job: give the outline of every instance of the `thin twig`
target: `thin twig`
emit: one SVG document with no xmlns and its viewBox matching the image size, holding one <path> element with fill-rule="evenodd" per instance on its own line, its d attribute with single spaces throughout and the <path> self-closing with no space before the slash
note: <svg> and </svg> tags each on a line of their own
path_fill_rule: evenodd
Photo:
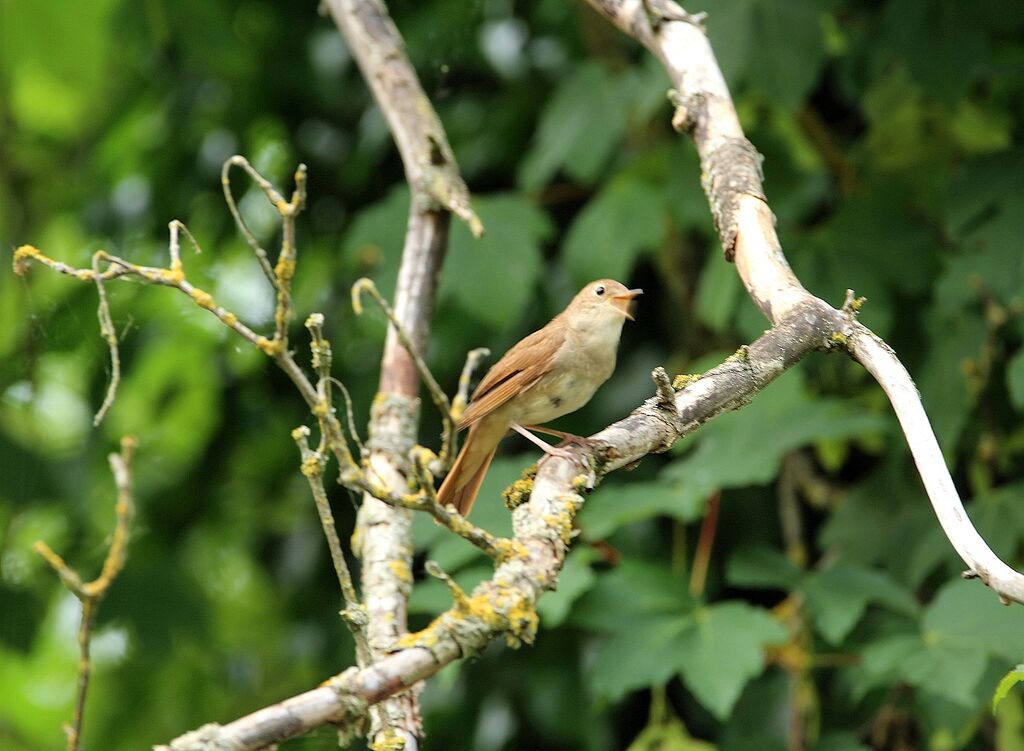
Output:
<svg viewBox="0 0 1024 751">
<path fill-rule="evenodd" d="M 694 556 L 689 586 L 690 595 L 700 596 L 704 591 L 713 546 L 716 534 L 721 495 L 721 491 L 714 491 L 708 500 Z"/>
<path fill-rule="evenodd" d="M 302 460 L 301 471 L 308 480 L 328 546 L 345 604 L 345 608 L 341 613 L 355 640 L 358 664 L 362 667 L 370 663 L 371 657 L 365 630 L 367 619 L 365 606 L 359 601 L 337 533 L 335 521 L 323 483 L 323 473 L 327 459 L 321 452 L 311 450 L 308 443 L 309 427 L 302 426 L 292 431 L 292 436 L 299 448 Z"/>
<path fill-rule="evenodd" d="M 123 568 L 126 556 L 129 529 L 134 510 L 131 461 L 138 442 L 131 435 L 121 439 L 121 450 L 119 454 L 109 454 L 108 459 L 117 489 L 116 522 L 111 544 L 98 577 L 91 582 L 83 583 L 79 574 L 73 569 L 43 541 L 37 541 L 33 548 L 55 570 L 64 585 L 82 602 L 82 611 L 77 638 L 80 650 L 78 686 L 73 722 L 65 726 L 68 751 L 77 751 L 80 747 L 85 705 L 91 674 L 90 648 L 92 628 L 99 603 Z"/>
<path fill-rule="evenodd" d="M 459 378 L 457 394 L 453 400 L 451 410 L 452 418 L 456 423 L 461 417 L 469 401 L 470 385 L 473 373 L 482 359 L 490 355 L 490 350 L 486 348 L 476 348 L 469 352 Z"/>
<path fill-rule="evenodd" d="M 365 457 L 367 449 L 360 437 L 355 421 L 353 403 L 350 393 L 344 383 L 332 376 L 329 380 L 341 390 L 346 406 L 346 418 L 350 434 L 359 449 L 361 456 Z"/>
<path fill-rule="evenodd" d="M 363 310 L 361 295 L 365 291 L 375 300 L 384 312 L 397 334 L 402 345 L 413 360 L 422 380 L 426 386 L 434 404 L 441 414 L 443 426 L 442 449 L 439 456 L 442 467 L 446 466 L 455 452 L 456 425 L 452 417 L 452 407 L 448 398 L 435 379 L 391 307 L 380 293 L 372 280 L 364 277 L 356 281 L 352 288 L 352 306 L 358 316 Z"/>
<path fill-rule="evenodd" d="M 230 180 L 230 171 L 233 166 L 239 166 L 249 173 L 253 180 L 262 187 L 265 179 L 254 170 L 246 159 L 239 155 L 234 155 L 223 163 L 221 174 L 221 181 L 225 201 L 240 231 L 253 251 L 266 278 L 276 287 L 277 282 L 267 254 L 245 222 L 241 214 L 233 195 Z"/>
<path fill-rule="evenodd" d="M 427 512 L 438 522 L 477 547 L 494 560 L 499 562 L 514 554 L 520 552 L 512 540 L 498 537 L 468 521 L 465 517 L 458 513 L 453 505 L 441 506 L 428 467 L 427 451 L 414 449 L 412 453 L 413 467 L 420 486 L 420 493 L 416 505 L 409 507 Z"/>
<path fill-rule="evenodd" d="M 101 423 L 109 409 L 113 405 L 121 378 L 121 370 L 117 337 L 112 321 L 107 297 L 102 276 L 99 270 L 99 264 L 104 255 L 101 250 L 93 255 L 92 268 L 99 299 L 97 312 L 101 335 L 108 345 L 111 365 L 111 376 L 104 400 L 93 419 L 93 425 L 97 426 Z"/>
</svg>

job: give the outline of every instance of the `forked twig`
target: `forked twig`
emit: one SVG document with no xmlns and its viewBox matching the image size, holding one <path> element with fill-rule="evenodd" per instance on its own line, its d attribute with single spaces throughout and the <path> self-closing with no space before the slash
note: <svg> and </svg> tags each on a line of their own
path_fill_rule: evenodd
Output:
<svg viewBox="0 0 1024 751">
<path fill-rule="evenodd" d="M 67 751 L 76 751 L 80 746 L 85 704 L 91 673 L 90 648 L 92 629 L 98 605 L 125 564 L 129 528 L 134 512 L 131 463 L 137 443 L 135 437 L 127 436 L 121 439 L 121 453 L 111 453 L 108 458 L 117 490 L 116 523 L 111 544 L 98 578 L 83 584 L 80 574 L 71 567 L 43 541 L 36 541 L 33 549 L 51 566 L 67 589 L 82 602 L 82 613 L 78 633 L 78 640 L 80 651 L 78 688 L 73 722 L 64 726 L 67 739 Z"/>
</svg>

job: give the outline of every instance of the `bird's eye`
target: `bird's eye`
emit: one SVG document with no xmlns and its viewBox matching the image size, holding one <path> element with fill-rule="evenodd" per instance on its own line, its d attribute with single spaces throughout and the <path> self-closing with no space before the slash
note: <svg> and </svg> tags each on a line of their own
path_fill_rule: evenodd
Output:
<svg viewBox="0 0 1024 751">
<path fill-rule="evenodd" d="M 603 286 L 598 286 L 595 290 L 595 294 L 599 296 L 602 296 L 605 292 L 605 287 Z"/>
</svg>

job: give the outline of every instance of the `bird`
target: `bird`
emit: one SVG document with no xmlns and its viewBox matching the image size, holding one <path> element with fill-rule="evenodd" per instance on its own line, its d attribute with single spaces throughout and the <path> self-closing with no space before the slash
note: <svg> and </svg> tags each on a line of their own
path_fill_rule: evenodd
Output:
<svg viewBox="0 0 1024 751">
<path fill-rule="evenodd" d="M 463 517 L 469 514 L 499 443 L 511 430 L 518 432 L 550 455 L 569 456 L 567 450 L 550 445 L 532 434 L 529 428 L 570 440 L 582 440 L 576 436 L 538 426 L 581 408 L 614 371 L 618 346 L 624 321 L 633 319 L 630 308 L 642 289 L 630 289 L 611 278 L 588 283 L 573 299 L 566 308 L 543 327 L 521 340 L 490 368 L 477 387 L 457 425 L 458 430 L 468 429 L 468 435 L 451 469 L 436 494 L 442 507 L 452 505 Z"/>
</svg>

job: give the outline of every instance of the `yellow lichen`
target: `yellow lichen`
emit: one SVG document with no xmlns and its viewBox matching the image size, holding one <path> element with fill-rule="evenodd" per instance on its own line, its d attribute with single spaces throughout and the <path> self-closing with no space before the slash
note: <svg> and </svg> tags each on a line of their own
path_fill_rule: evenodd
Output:
<svg viewBox="0 0 1024 751">
<path fill-rule="evenodd" d="M 161 270 L 161 277 L 168 282 L 175 284 L 179 283 L 184 280 L 185 276 L 180 260 L 176 260 L 172 264 L 170 268 Z"/>
<path fill-rule="evenodd" d="M 523 503 L 527 501 L 532 493 L 534 480 L 537 472 L 537 465 L 535 464 L 523 470 L 521 477 L 504 490 L 502 492 L 502 496 L 505 502 L 506 508 L 513 510 Z"/>
<path fill-rule="evenodd" d="M 497 552 L 499 562 L 502 563 L 512 560 L 527 560 L 529 556 L 529 552 L 525 545 L 517 540 L 505 538 L 499 538 L 495 541 L 494 546 Z"/>
<path fill-rule="evenodd" d="M 389 562 L 388 566 L 394 576 L 401 582 L 405 584 L 412 584 L 412 573 L 408 562 L 404 560 L 394 560 Z"/>
<path fill-rule="evenodd" d="M 313 454 L 302 461 L 301 467 L 300 468 L 303 475 L 307 477 L 316 477 L 323 473 L 323 464 L 319 455 Z"/>
<path fill-rule="evenodd" d="M 573 524 L 575 514 L 568 510 L 564 510 L 555 514 L 548 514 L 544 515 L 543 519 L 546 525 L 556 531 L 563 543 L 568 545 L 572 538 Z"/>
<path fill-rule="evenodd" d="M 840 331 L 831 332 L 830 339 L 831 344 L 836 346 L 843 347 L 847 345 L 848 341 L 848 337 Z"/>
<path fill-rule="evenodd" d="M 30 265 L 29 260 L 40 258 L 42 254 L 35 246 L 25 244 L 16 249 L 13 257 L 12 264 L 13 272 L 17 275 L 24 275 L 27 271 Z"/>
<path fill-rule="evenodd" d="M 238 322 L 237 316 L 233 313 L 229 312 L 225 312 L 222 318 L 223 322 L 229 326 L 235 326 Z"/>
<path fill-rule="evenodd" d="M 296 262 L 294 258 L 284 257 L 283 255 L 279 259 L 274 269 L 275 274 L 279 281 L 288 282 L 294 277 L 296 266 Z"/>
<path fill-rule="evenodd" d="M 271 357 L 276 357 L 281 353 L 282 347 L 282 343 L 276 339 L 271 340 L 263 336 L 258 336 L 256 342 L 257 347 L 267 355 Z"/>
<path fill-rule="evenodd" d="M 405 738 L 393 729 L 389 728 L 379 733 L 375 739 L 368 747 L 373 751 L 403 751 L 406 747 L 406 742 Z"/>
<path fill-rule="evenodd" d="M 193 288 L 189 296 L 196 302 L 196 304 L 205 309 L 209 310 L 215 307 L 215 303 L 212 296 L 204 290 L 197 288 Z"/>
<path fill-rule="evenodd" d="M 701 378 L 701 374 L 679 374 L 673 377 L 672 388 L 675 390 L 681 390 L 693 383 L 697 381 Z"/>
</svg>

